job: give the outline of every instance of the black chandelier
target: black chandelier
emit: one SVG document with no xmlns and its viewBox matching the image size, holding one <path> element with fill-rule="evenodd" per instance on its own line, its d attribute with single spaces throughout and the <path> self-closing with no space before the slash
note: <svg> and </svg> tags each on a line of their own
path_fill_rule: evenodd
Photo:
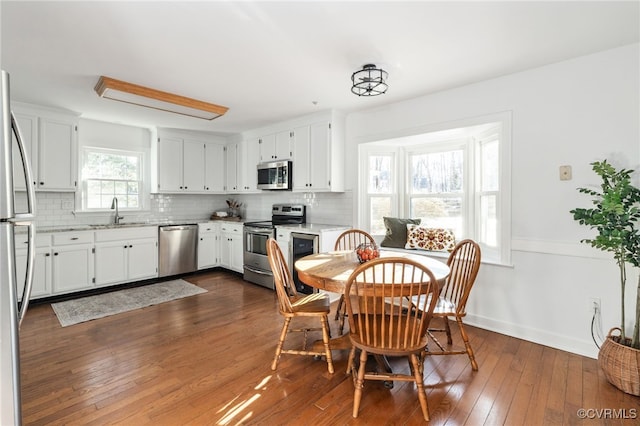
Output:
<svg viewBox="0 0 640 426">
<path fill-rule="evenodd" d="M 386 81 L 388 77 L 388 73 L 381 69 L 376 68 L 375 64 L 365 64 L 362 69 L 353 73 L 351 78 L 353 84 L 351 90 L 353 93 L 359 96 L 376 96 L 385 93 L 388 87 Z"/>
</svg>

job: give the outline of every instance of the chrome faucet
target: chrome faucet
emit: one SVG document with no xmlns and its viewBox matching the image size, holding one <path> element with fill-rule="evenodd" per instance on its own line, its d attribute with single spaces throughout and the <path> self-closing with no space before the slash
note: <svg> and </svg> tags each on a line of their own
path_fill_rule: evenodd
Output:
<svg viewBox="0 0 640 426">
<path fill-rule="evenodd" d="M 119 215 L 118 202 L 117 196 L 112 199 L 111 209 L 115 209 L 114 224 L 119 224 L 121 219 L 123 219 L 123 217 Z"/>
</svg>

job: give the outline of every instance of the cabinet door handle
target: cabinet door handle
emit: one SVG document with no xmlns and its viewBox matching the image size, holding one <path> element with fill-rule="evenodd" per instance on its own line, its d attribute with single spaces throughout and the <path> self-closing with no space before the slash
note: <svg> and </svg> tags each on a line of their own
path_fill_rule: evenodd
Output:
<svg viewBox="0 0 640 426">
<path fill-rule="evenodd" d="M 131 248 L 134 246 L 130 245 L 127 247 Z"/>
<path fill-rule="evenodd" d="M 59 253 L 55 252 L 54 255 L 54 256 L 58 256 Z"/>
<path fill-rule="evenodd" d="M 127 247 L 127 245 L 125 245 L 122 247 L 126 249 Z"/>
<path fill-rule="evenodd" d="M 69 239 L 73 240 L 71 241 L 78 240 L 78 237 L 73 237 Z"/>
<path fill-rule="evenodd" d="M 45 256 L 46 257 L 50 257 L 50 253 L 46 253 Z"/>
<path fill-rule="evenodd" d="M 44 182 L 40 181 L 42 182 L 39 182 L 40 185 L 44 185 Z"/>
</svg>

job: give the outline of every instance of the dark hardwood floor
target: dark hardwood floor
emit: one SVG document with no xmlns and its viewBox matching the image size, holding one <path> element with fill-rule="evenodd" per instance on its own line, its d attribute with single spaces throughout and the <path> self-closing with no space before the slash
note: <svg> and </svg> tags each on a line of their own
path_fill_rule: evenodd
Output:
<svg viewBox="0 0 640 426">
<path fill-rule="evenodd" d="M 243 281 L 237 274 L 216 270 L 184 278 L 208 290 L 203 294 L 97 320 L 62 328 L 49 304 L 32 306 L 21 329 L 21 347 L 24 424 L 29 425 L 75 424 L 174 425 L 305 425 L 382 424 L 407 425 L 424 423 L 413 383 L 397 383 L 390 391 L 380 382 L 366 382 L 359 417 L 352 419 L 353 382 L 345 373 L 347 352 L 334 351 L 335 374 L 328 374 L 325 361 L 284 354 L 276 372 L 269 369 L 282 323 L 273 292 Z M 432 425 L 600 425 L 639 424 L 640 399 L 620 392 L 607 383 L 597 365 L 598 361 L 477 328 L 467 327 L 479 362 L 479 371 L 473 373 L 466 356 L 426 357 L 425 376 Z M 392 359 L 394 370 L 409 370 L 405 359 Z M 579 409 L 589 410 L 584 420 L 579 417 Z"/>
</svg>

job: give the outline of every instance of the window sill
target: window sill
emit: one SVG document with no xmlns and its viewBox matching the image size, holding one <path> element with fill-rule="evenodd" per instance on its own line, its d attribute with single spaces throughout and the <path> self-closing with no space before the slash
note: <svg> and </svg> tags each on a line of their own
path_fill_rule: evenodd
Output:
<svg viewBox="0 0 640 426">
<path fill-rule="evenodd" d="M 425 250 L 411 249 L 405 249 L 401 248 L 389 247 L 380 246 L 380 250 L 385 251 L 392 252 L 407 253 L 425 256 L 437 259 L 446 262 L 449 256 L 448 252 L 429 251 Z M 481 259 L 481 264 L 485 264 L 489 265 L 503 267 L 512 268 L 515 267 L 511 264 L 504 263 L 497 260 L 491 259 Z"/>
</svg>

